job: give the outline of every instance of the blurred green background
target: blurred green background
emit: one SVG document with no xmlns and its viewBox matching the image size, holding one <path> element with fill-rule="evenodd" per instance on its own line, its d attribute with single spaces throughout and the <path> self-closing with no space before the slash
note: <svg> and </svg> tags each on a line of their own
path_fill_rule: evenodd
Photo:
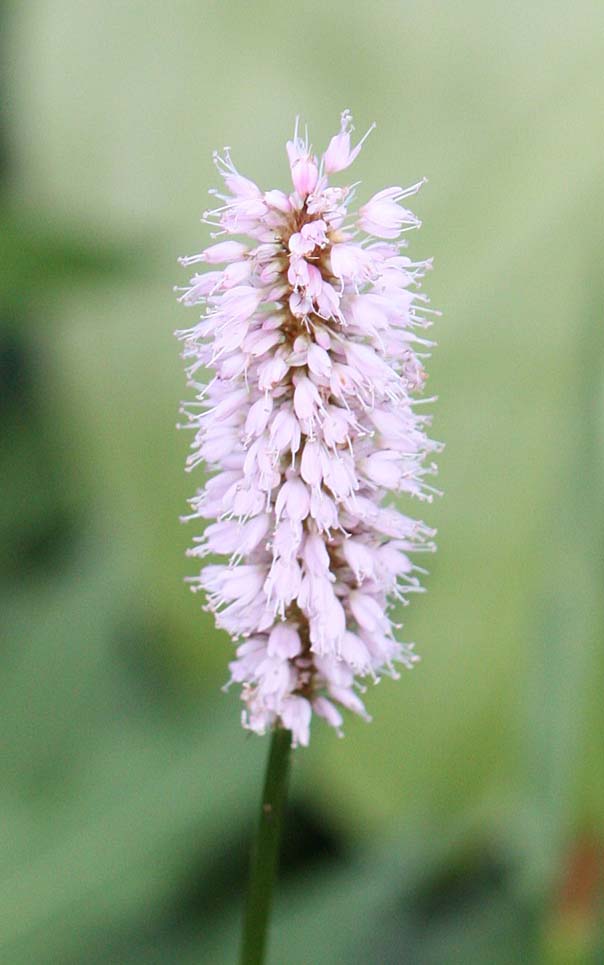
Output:
<svg viewBox="0 0 604 965">
<path fill-rule="evenodd" d="M 238 696 L 220 693 L 231 648 L 182 582 L 192 568 L 182 555 L 192 533 L 177 523 L 196 482 L 182 472 L 188 439 L 173 429 L 185 384 L 173 330 L 190 322 L 171 291 L 185 277 L 176 256 L 200 250 L 210 239 L 198 220 L 215 179 L 210 151 L 229 143 L 238 167 L 267 188 L 288 185 L 284 146 L 298 112 L 309 122 L 315 147 L 325 146 L 344 107 L 352 108 L 359 133 L 379 122 L 355 168 L 364 198 L 384 186 L 430 178 L 415 206 L 425 225 L 412 239 L 414 255 L 436 257 L 427 286 L 434 305 L 443 308 L 431 370 L 436 436 L 446 441 L 439 482 L 447 495 L 423 515 L 440 531 L 427 594 L 406 611 L 405 638 L 417 641 L 423 663 L 396 684 L 386 680 L 367 695 L 373 724 L 349 720 L 344 741 L 317 725 L 309 749 L 297 752 L 271 956 L 272 965 L 604 962 L 601 902 L 604 792 L 602 685 L 604 474 L 603 186 L 604 8 L 601 0 L 518 2 L 244 2 L 29 0 L 0 7 L 2 34 L 0 177 L 0 364 L 3 497 L 0 506 L 1 605 L 0 961 L 9 965 L 136 965 L 235 961 L 249 830 L 255 818 L 267 743 L 240 730 Z"/>
</svg>

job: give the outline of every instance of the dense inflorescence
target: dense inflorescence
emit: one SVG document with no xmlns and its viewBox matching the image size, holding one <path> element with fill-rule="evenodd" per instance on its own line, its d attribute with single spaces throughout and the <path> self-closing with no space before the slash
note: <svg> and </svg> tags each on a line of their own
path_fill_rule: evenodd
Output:
<svg viewBox="0 0 604 965">
<path fill-rule="evenodd" d="M 424 336 L 432 313 L 418 287 L 431 261 L 414 262 L 401 252 L 404 233 L 419 226 L 418 218 L 400 204 L 424 183 L 379 191 L 352 216 L 348 210 L 355 188 L 330 186 L 327 178 L 349 167 L 363 144 L 351 147 L 351 116 L 347 111 L 320 161 L 297 131 L 287 147 L 294 192 L 265 191 L 238 173 L 227 150 L 214 158 L 227 192 L 214 192 L 221 205 L 203 216 L 220 240 L 180 263 L 204 265 L 179 296 L 184 305 L 204 305 L 204 313 L 194 328 L 178 332 L 195 401 L 183 404 L 188 426 L 196 432 L 187 468 L 204 462 L 214 474 L 191 501 L 190 519 L 211 520 L 189 553 L 196 558 L 216 554 L 230 557 L 227 563 L 203 565 L 191 588 L 204 590 L 217 624 L 238 642 L 235 659 L 230 663 L 231 680 L 242 685 L 243 726 L 262 734 L 279 723 L 292 731 L 294 744 L 307 745 L 313 711 L 340 732 L 342 706 L 366 718 L 362 680 L 397 675 L 396 664 L 411 667 L 417 658 L 411 645 L 397 642 L 389 608 L 422 588 L 410 552 L 433 550 L 433 531 L 386 502 L 390 494 L 403 493 L 428 501 L 435 491 L 426 481 L 436 470 L 429 456 L 440 448 L 425 432 L 430 420 L 418 407 L 426 376 L 422 363 L 431 344 Z M 208 384 L 198 381 L 207 368 L 216 373 Z"/>
</svg>

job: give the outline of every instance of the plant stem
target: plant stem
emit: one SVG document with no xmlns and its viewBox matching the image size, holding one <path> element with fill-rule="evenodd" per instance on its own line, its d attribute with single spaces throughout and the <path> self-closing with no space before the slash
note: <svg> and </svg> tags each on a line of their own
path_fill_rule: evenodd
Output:
<svg viewBox="0 0 604 965">
<path fill-rule="evenodd" d="M 291 752 L 291 731 L 281 728 L 273 730 L 267 766 L 260 818 L 251 856 L 251 864 L 241 952 L 241 965 L 262 965 L 265 954 L 274 880 L 278 862 L 279 850 L 286 799 Z"/>
</svg>

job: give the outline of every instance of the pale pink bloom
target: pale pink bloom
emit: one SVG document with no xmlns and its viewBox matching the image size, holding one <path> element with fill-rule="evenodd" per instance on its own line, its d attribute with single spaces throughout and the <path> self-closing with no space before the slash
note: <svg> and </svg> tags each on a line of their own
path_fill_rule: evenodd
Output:
<svg viewBox="0 0 604 965">
<path fill-rule="evenodd" d="M 275 517 L 278 522 L 283 512 L 290 520 L 301 522 L 308 516 L 310 505 L 310 496 L 307 488 L 300 478 L 293 476 L 288 479 L 280 488 L 275 504 Z"/>
<path fill-rule="evenodd" d="M 307 353 L 307 363 L 309 371 L 311 375 L 320 378 L 328 378 L 331 370 L 331 359 L 327 351 L 319 345 L 315 343 L 311 343 L 308 348 Z"/>
<path fill-rule="evenodd" d="M 273 190 L 265 192 L 264 199 L 266 204 L 283 214 L 289 214 L 292 210 L 292 204 L 290 198 L 283 192 L 279 190 Z"/>
<path fill-rule="evenodd" d="M 273 409 L 273 398 L 269 395 L 263 395 L 251 404 L 247 412 L 245 426 L 246 438 L 251 439 L 263 433 L 269 422 Z"/>
<path fill-rule="evenodd" d="M 322 402 L 317 388 L 311 379 L 305 376 L 295 375 L 293 379 L 294 390 L 293 395 L 295 414 L 301 422 L 304 420 L 313 420 L 317 415 L 318 410 L 322 408 Z"/>
<path fill-rule="evenodd" d="M 414 193 L 421 187 L 421 182 L 408 189 L 403 189 L 399 187 L 393 187 L 382 190 L 376 194 L 364 205 L 359 210 L 359 224 L 363 230 L 379 238 L 394 239 L 398 237 L 403 226 L 418 227 L 421 223 L 412 212 L 399 206 L 399 201 Z"/>
<path fill-rule="evenodd" d="M 234 241 L 225 241 L 210 246 L 201 254 L 200 259 L 212 265 L 242 260 L 248 249 L 244 244 Z"/>
<path fill-rule="evenodd" d="M 193 438 L 187 469 L 206 463 L 210 478 L 191 501 L 188 518 L 208 521 L 202 536 L 194 537 L 190 557 L 222 556 L 225 562 L 206 564 L 191 582 L 192 590 L 203 590 L 216 622 L 238 645 L 230 665 L 231 681 L 241 686 L 243 726 L 261 735 L 279 724 L 291 730 L 295 745 L 307 746 L 314 714 L 342 733 L 341 707 L 369 719 L 359 693 L 359 681 L 399 676 L 395 665 L 412 666 L 417 659 L 411 645 L 398 643 L 390 605 L 420 590 L 419 576 L 426 572 L 412 562 L 414 551 L 433 549 L 433 531 L 389 503 L 400 492 L 428 502 L 436 492 L 428 481 L 439 446 L 428 438 L 429 417 L 414 402 L 426 379 L 422 363 L 431 344 L 424 335 L 432 316 L 418 287 L 431 261 L 414 262 L 400 252 L 402 232 L 420 223 L 401 203 L 422 185 L 380 191 L 361 207 L 356 223 L 347 210 L 354 189 L 329 185 L 328 176 L 349 168 L 365 139 L 351 146 L 352 118 L 347 110 L 320 161 L 297 128 L 287 148 L 294 191 L 264 190 L 237 171 L 228 152 L 214 157 L 227 193 L 215 193 L 221 204 L 203 217 L 215 230 L 215 242 L 196 255 L 179 259 L 182 265 L 208 265 L 208 272 L 195 274 L 178 298 L 186 305 L 201 305 L 202 315 L 192 328 L 180 332 L 188 381 L 197 397 L 182 408 Z M 206 369 L 214 370 L 206 385 L 200 381 Z"/>
<path fill-rule="evenodd" d="M 343 719 L 341 714 L 333 703 L 323 696 L 320 695 L 315 697 L 312 703 L 312 708 L 316 714 L 322 717 L 335 729 L 339 736 L 343 736 L 340 729 L 343 723 Z"/>
<path fill-rule="evenodd" d="M 311 514 L 317 527 L 318 531 L 331 538 L 331 531 L 339 528 L 340 522 L 336 505 L 333 499 L 320 489 L 316 488 L 311 491 Z"/>
<path fill-rule="evenodd" d="M 280 715 L 283 725 L 292 732 L 293 740 L 293 746 L 308 746 L 310 738 L 310 727 L 312 712 L 311 706 L 308 700 L 302 697 L 296 696 L 289 696 L 284 699 L 280 708 Z"/>
<path fill-rule="evenodd" d="M 250 276 L 252 269 L 251 262 L 241 261 L 229 264 L 224 270 L 222 274 L 222 279 L 221 288 L 228 289 L 241 285 L 247 281 Z"/>
<path fill-rule="evenodd" d="M 342 555 L 354 573 L 357 583 L 360 584 L 365 580 L 373 577 L 375 570 L 375 563 L 376 549 L 369 549 L 369 546 L 357 539 L 351 538 L 343 541 L 342 546 Z"/>
<path fill-rule="evenodd" d="M 331 251 L 331 264 L 334 275 L 339 279 L 360 282 L 368 280 L 374 274 L 372 253 L 359 245 L 347 243 L 339 243 L 332 246 Z"/>
<path fill-rule="evenodd" d="M 312 253 L 316 247 L 325 247 L 328 242 L 326 231 L 327 225 L 323 220 L 317 219 L 302 226 L 300 231 L 291 235 L 288 242 L 289 251 L 293 254 L 302 255 L 308 255 Z"/>
<path fill-rule="evenodd" d="M 300 197 L 304 198 L 312 192 L 316 186 L 319 175 L 318 163 L 316 157 L 312 154 L 308 144 L 308 137 L 303 141 L 298 135 L 298 126 L 296 123 L 296 130 L 293 141 L 287 141 L 287 152 L 290 164 L 293 186 Z"/>
<path fill-rule="evenodd" d="M 352 164 L 360 152 L 364 141 L 375 127 L 374 123 L 352 151 L 350 141 L 350 134 L 352 130 L 352 114 L 347 110 L 341 114 L 341 131 L 332 138 L 324 155 L 324 166 L 326 174 L 332 174 L 344 170 Z"/>
<path fill-rule="evenodd" d="M 283 661 L 298 656 L 302 649 L 302 644 L 297 630 L 290 624 L 284 622 L 276 625 L 272 630 L 268 639 L 267 652 L 269 656 L 280 657 Z"/>
<path fill-rule="evenodd" d="M 366 674 L 370 672 L 371 666 L 371 657 L 369 651 L 359 636 L 347 630 L 344 634 L 340 652 L 342 659 L 357 673 Z"/>
</svg>

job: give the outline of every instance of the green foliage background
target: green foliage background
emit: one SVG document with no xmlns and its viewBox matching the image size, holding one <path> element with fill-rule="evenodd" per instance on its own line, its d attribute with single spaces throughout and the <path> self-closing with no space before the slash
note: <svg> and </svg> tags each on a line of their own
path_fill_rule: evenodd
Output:
<svg viewBox="0 0 604 965">
<path fill-rule="evenodd" d="M 379 122 L 355 168 L 366 196 L 387 185 L 430 178 L 415 206 L 425 225 L 412 240 L 415 255 L 436 257 L 428 292 L 443 312 L 431 369 L 436 435 L 446 441 L 439 480 L 447 495 L 425 515 L 440 532 L 428 590 L 406 613 L 405 639 L 416 639 L 423 661 L 412 674 L 370 690 L 371 727 L 350 719 L 343 742 L 317 725 L 309 750 L 296 752 L 292 806 L 272 944 L 272 965 L 574 962 L 604 961 L 597 867 L 603 854 L 602 641 L 604 374 L 603 293 L 604 8 L 599 0 L 512 2 L 258 2 L 35 0 L 3 5 L 0 351 L 3 495 L 0 510 L 1 603 L 0 961 L 13 965 L 227 963 L 235 959 L 248 835 L 260 789 L 266 743 L 241 732 L 237 696 L 221 694 L 231 647 L 183 586 L 189 533 L 176 520 L 195 484 L 182 470 L 188 439 L 173 430 L 184 381 L 173 331 L 186 321 L 171 291 L 184 277 L 175 259 L 208 243 L 199 218 L 215 180 L 210 150 L 228 143 L 241 170 L 268 187 L 288 184 L 284 147 L 297 112 L 309 121 L 315 146 L 325 145 L 343 108 L 352 107 L 359 132 Z"/>
</svg>

